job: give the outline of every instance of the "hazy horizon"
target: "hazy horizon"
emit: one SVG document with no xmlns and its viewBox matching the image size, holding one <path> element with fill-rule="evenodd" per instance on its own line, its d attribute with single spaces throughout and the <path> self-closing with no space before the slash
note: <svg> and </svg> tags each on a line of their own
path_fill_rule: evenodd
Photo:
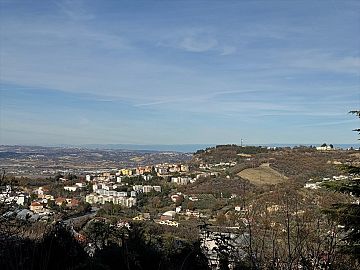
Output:
<svg viewBox="0 0 360 270">
<path fill-rule="evenodd" d="M 36 147 L 45 147 L 76 148 L 88 149 L 111 150 L 148 151 L 167 151 L 182 152 L 186 153 L 195 152 L 199 150 L 218 145 L 219 144 L 151 144 L 147 145 L 141 144 L 85 144 L 81 145 L 61 144 L 50 144 L 48 145 L 4 145 L 7 146 L 13 146 Z M 284 147 L 307 146 L 319 146 L 323 143 L 303 144 L 292 144 L 270 143 L 266 144 L 256 144 L 250 145 L 244 144 L 244 146 L 253 146 L 276 147 Z M 343 149 L 352 147 L 358 149 L 356 148 L 360 148 L 360 143 L 348 144 L 342 144 L 326 143 L 331 144 L 336 148 L 341 148 Z"/>
<path fill-rule="evenodd" d="M 351 130 L 358 128 L 359 119 L 347 112 L 360 108 L 360 2 L 356 1 L 100 1 L 4 1 L 0 2 L 0 60 L 0 144 L 73 144 L 113 144 L 120 141 L 126 144 L 150 145 L 221 144 L 234 143 L 239 144 L 242 137 L 245 144 L 310 144 L 314 142 L 357 144 L 357 134 Z"/>
</svg>

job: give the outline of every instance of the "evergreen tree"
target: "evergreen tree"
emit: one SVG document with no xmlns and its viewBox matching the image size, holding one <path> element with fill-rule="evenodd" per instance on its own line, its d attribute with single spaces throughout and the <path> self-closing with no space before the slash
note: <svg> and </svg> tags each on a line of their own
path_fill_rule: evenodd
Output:
<svg viewBox="0 0 360 270">
<path fill-rule="evenodd" d="M 340 224 L 343 226 L 344 237 L 342 238 L 342 242 L 340 246 L 340 250 L 344 256 L 348 256 L 354 260 L 349 260 L 348 269 L 359 269 L 360 265 L 360 205 L 355 203 L 350 204 L 337 204 L 332 206 L 334 207 L 326 212 Z M 354 200 L 359 200 L 360 181 L 355 180 L 350 180 L 348 181 L 344 181 L 332 186 L 331 188 L 337 191 L 351 194 L 355 197 Z M 348 174 L 353 175 L 359 176 L 360 167 L 354 165 L 349 166 L 344 166 L 343 168 Z M 360 110 L 354 110 L 349 112 L 354 114 L 360 118 Z M 355 131 L 360 133 L 360 129 L 353 129 Z"/>
</svg>

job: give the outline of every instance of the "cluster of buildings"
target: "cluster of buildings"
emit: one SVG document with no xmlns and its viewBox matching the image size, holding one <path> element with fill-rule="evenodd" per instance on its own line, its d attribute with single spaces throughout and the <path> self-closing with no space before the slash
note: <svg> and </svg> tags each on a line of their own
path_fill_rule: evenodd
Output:
<svg viewBox="0 0 360 270">
<path fill-rule="evenodd" d="M 117 205 L 121 205 L 129 208 L 135 205 L 136 205 L 136 198 L 132 197 L 114 196 L 100 195 L 92 193 L 86 196 L 86 202 L 92 204 L 99 204 L 112 203 Z"/>
<path fill-rule="evenodd" d="M 0 191 L 0 202 L 5 203 L 11 205 L 15 204 L 23 206 L 28 206 L 28 209 L 20 209 L 8 212 L 16 215 L 20 219 L 24 219 L 31 221 L 36 221 L 42 218 L 47 218 L 55 213 L 53 206 L 59 206 L 69 208 L 75 208 L 79 206 L 80 202 L 78 199 L 72 198 L 66 198 L 60 197 L 54 198 L 54 196 L 49 193 L 49 189 L 45 187 L 39 187 L 33 190 L 28 193 L 17 191 L 13 191 L 10 186 L 5 186 L 5 188 Z"/>
<path fill-rule="evenodd" d="M 189 176 L 173 176 L 170 178 L 170 182 L 179 185 L 185 185 L 194 183 L 197 180 L 201 178 L 211 177 L 215 177 L 219 175 L 221 173 L 219 172 L 198 172 L 195 176 L 194 178 L 193 178 Z"/>
<path fill-rule="evenodd" d="M 133 168 L 127 169 L 129 168 L 119 170 L 120 174 L 124 176 L 138 175 L 142 175 L 146 174 L 155 173 L 160 176 L 161 175 L 165 175 L 169 173 L 183 172 L 187 172 L 190 170 L 189 169 L 188 165 L 182 164 L 171 164 L 165 163 L 163 164 L 158 164 L 154 166 L 148 166 Z"/>
<path fill-rule="evenodd" d="M 30 191 L 32 195 L 24 193 L 14 192 L 8 187 L 0 191 L 0 201 L 10 203 L 15 202 L 20 205 L 29 205 L 25 216 L 29 216 L 29 212 L 33 216 L 48 216 L 54 214 L 56 210 L 53 206 L 57 206 L 68 209 L 72 209 L 80 205 L 79 191 L 88 193 L 83 200 L 90 204 L 101 204 L 110 203 L 130 208 L 136 205 L 138 195 L 143 193 L 162 192 L 162 186 L 150 184 L 153 177 L 160 176 L 177 185 L 185 185 L 193 182 L 204 174 L 202 173 L 193 178 L 188 176 L 189 166 L 184 164 L 172 164 L 164 163 L 153 166 L 145 166 L 133 168 L 124 168 L 114 171 L 105 171 L 89 172 L 85 177 L 85 181 L 75 181 L 71 183 L 68 179 L 64 178 L 61 179 L 65 185 L 61 188 L 65 191 L 64 197 L 54 197 L 55 194 L 45 187 L 39 187 Z M 163 225 L 178 226 L 169 213 L 166 213 L 161 220 Z M 136 178 L 135 181 L 130 178 Z"/>
<path fill-rule="evenodd" d="M 60 207 L 75 208 L 79 206 L 80 202 L 78 199 L 72 198 L 66 198 L 60 197 L 54 198 L 54 196 L 50 194 L 48 189 L 44 187 L 40 187 L 33 190 L 33 193 L 37 198 L 30 203 L 29 210 L 37 214 L 44 215 L 49 215 L 53 214 L 54 210 L 50 210 L 49 203 L 52 202 L 56 205 Z"/>
<path fill-rule="evenodd" d="M 156 223 L 163 225 L 171 226 L 174 227 L 178 227 L 179 225 L 180 224 L 176 221 L 168 220 L 158 220 L 160 221 L 156 221 Z"/>
<path fill-rule="evenodd" d="M 127 191 L 120 191 L 116 189 L 121 186 L 112 182 L 105 183 L 101 183 L 96 182 L 96 183 L 92 185 L 93 192 L 87 195 L 86 194 L 85 202 L 92 204 L 99 204 L 112 203 L 117 205 L 121 205 L 127 207 L 131 207 L 136 205 L 136 193 L 131 193 L 129 198 Z"/>
<path fill-rule="evenodd" d="M 86 187 L 86 184 L 82 182 L 78 182 L 73 185 L 71 186 L 64 186 L 64 190 L 71 191 L 69 192 L 74 192 L 82 189 Z"/>
<path fill-rule="evenodd" d="M 155 185 L 133 185 L 131 192 L 125 191 L 119 191 L 117 187 L 122 187 L 121 185 L 113 184 L 98 183 L 93 185 L 93 193 L 86 195 L 85 201 L 91 204 L 99 204 L 112 203 L 117 205 L 121 205 L 127 207 L 131 207 L 136 205 L 136 198 L 139 193 L 149 193 L 153 191 L 156 192 L 161 192 L 162 190 L 161 186 Z"/>
<path fill-rule="evenodd" d="M 360 178 L 350 176 L 340 175 L 338 176 L 333 176 L 332 178 L 328 177 L 323 177 L 322 180 L 314 182 L 314 181 L 315 180 L 311 179 L 306 183 L 305 182 L 304 188 L 313 189 L 319 189 L 321 188 L 321 184 L 328 181 L 335 181 L 352 180 L 360 180 Z"/>
<path fill-rule="evenodd" d="M 331 144 L 328 145 L 324 143 L 324 144 L 318 147 L 316 147 L 316 150 L 321 151 L 328 151 L 335 150 L 334 146 Z"/>
<path fill-rule="evenodd" d="M 158 176 L 162 176 L 167 175 L 173 173 L 178 173 L 185 172 L 183 173 L 189 172 L 189 166 L 184 164 L 171 164 L 165 163 L 163 164 L 158 164 L 154 166 L 154 169 Z"/>
<path fill-rule="evenodd" d="M 161 186 L 155 185 L 154 186 L 148 185 L 133 185 L 133 187 L 132 187 L 134 191 L 134 192 L 138 193 L 142 192 L 143 193 L 148 193 L 153 191 L 157 192 L 161 192 L 162 190 Z"/>
<path fill-rule="evenodd" d="M 214 168 L 219 167 L 223 167 L 221 168 L 226 169 L 226 167 L 233 167 L 238 163 L 234 161 L 235 162 L 223 162 L 212 164 L 211 163 L 207 164 L 201 164 L 199 165 L 199 169 L 210 169 L 216 167 Z"/>
<path fill-rule="evenodd" d="M 92 182 L 92 192 L 86 196 L 85 201 L 91 204 L 100 204 L 111 203 L 128 207 L 135 206 L 137 201 L 136 198 L 139 193 L 161 192 L 163 188 L 159 185 L 151 185 L 135 184 L 131 186 L 127 186 L 127 183 L 123 183 L 124 177 L 126 179 L 134 177 L 140 177 L 145 181 L 143 182 L 150 181 L 155 175 L 162 176 L 170 176 L 174 173 L 183 173 L 189 171 L 189 166 L 182 164 L 171 164 L 166 163 L 162 164 L 158 164 L 154 166 L 146 166 L 134 168 L 124 168 L 112 173 L 108 172 L 102 172 L 95 175 L 86 175 L 86 181 Z M 180 177 L 172 177 L 171 182 L 181 185 L 187 184 L 194 180 L 189 177 L 178 176 Z M 71 187 L 66 187 L 66 190 L 76 190 L 81 187 L 78 184 Z"/>
<path fill-rule="evenodd" d="M 149 176 L 153 175 L 162 176 L 167 176 L 173 173 L 184 173 L 189 172 L 189 166 L 185 164 L 174 164 L 165 163 L 161 164 L 158 164 L 154 166 L 145 166 L 133 168 L 123 168 L 114 173 L 106 172 L 102 172 L 95 175 L 86 175 L 86 181 L 111 181 L 116 179 L 119 182 L 123 176 Z"/>
<path fill-rule="evenodd" d="M 0 192 L 0 203 L 10 204 L 15 203 L 19 205 L 24 205 L 26 201 L 29 196 L 28 194 L 20 192 L 16 192 L 12 190 L 11 186 L 8 185 L 4 187 L 3 188 Z"/>
</svg>

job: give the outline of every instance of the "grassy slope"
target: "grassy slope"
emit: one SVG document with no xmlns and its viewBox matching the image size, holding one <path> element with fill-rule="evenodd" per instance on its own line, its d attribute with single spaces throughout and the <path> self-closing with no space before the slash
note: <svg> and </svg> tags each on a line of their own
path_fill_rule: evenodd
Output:
<svg viewBox="0 0 360 270">
<path fill-rule="evenodd" d="M 237 174 L 239 175 L 238 176 L 248 180 L 252 183 L 256 185 L 271 184 L 275 184 L 283 182 L 288 178 L 277 171 L 271 168 L 270 168 L 268 164 L 262 164 L 262 165 L 256 168 L 252 168 L 246 169 Z"/>
</svg>

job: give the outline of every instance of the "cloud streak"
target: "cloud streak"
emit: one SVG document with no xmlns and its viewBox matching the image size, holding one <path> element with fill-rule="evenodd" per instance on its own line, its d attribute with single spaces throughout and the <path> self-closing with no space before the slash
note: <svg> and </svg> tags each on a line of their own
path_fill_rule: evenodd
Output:
<svg viewBox="0 0 360 270">
<path fill-rule="evenodd" d="M 80 0 L 61 0 L 63 1 L 58 1 L 54 2 L 66 16 L 68 16 L 71 20 L 80 21 L 84 21 L 91 20 L 95 18 L 95 15 L 87 10 L 84 1 Z"/>
<path fill-rule="evenodd" d="M 227 44 L 227 42 L 221 39 L 220 35 L 212 31 L 204 29 L 194 28 L 190 28 L 188 29 L 183 29 L 163 38 L 158 44 L 159 46 L 168 47 L 176 49 L 183 50 L 187 52 L 196 53 L 214 53 L 220 55 L 230 55 L 236 53 L 236 47 L 233 45 Z"/>
<path fill-rule="evenodd" d="M 360 57 L 356 56 L 344 56 L 336 55 L 332 53 L 325 53 L 318 50 L 304 50 L 300 51 L 287 53 L 283 54 L 283 58 L 288 59 L 287 64 L 292 68 L 307 70 L 317 70 L 325 72 L 340 73 L 347 73 L 356 75 L 360 75 Z"/>
</svg>

